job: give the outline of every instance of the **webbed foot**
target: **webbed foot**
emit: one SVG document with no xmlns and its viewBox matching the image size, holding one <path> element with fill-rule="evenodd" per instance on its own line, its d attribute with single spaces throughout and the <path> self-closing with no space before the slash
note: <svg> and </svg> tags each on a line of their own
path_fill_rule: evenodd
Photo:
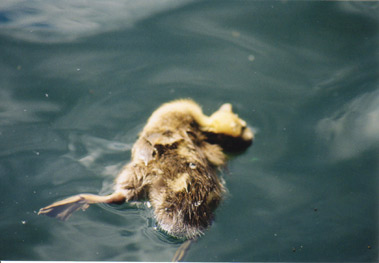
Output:
<svg viewBox="0 0 379 263">
<path fill-rule="evenodd" d="M 101 196 L 90 194 L 82 194 L 76 195 L 54 203 L 39 210 L 38 215 L 43 214 L 48 216 L 57 218 L 61 220 L 67 220 L 71 215 L 71 214 L 80 209 L 84 210 L 88 208 L 90 204 L 97 203 L 120 203 L 125 201 L 125 196 L 118 192 L 112 194 L 107 196 Z"/>
<path fill-rule="evenodd" d="M 196 239 L 194 240 L 188 240 L 183 243 L 177 250 L 173 258 L 172 257 L 172 262 L 181 262 L 186 255 L 192 243 L 196 241 Z"/>
</svg>

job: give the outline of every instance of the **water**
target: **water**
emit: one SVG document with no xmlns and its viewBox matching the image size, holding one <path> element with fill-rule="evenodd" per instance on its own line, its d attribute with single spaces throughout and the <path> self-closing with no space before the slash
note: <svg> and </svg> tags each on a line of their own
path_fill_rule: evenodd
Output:
<svg viewBox="0 0 379 263">
<path fill-rule="evenodd" d="M 104 205 L 92 206 L 85 212 L 77 212 L 66 223 L 35 214 L 40 208 L 64 197 L 82 192 L 109 193 L 113 179 L 121 167 L 130 157 L 130 148 L 151 112 L 162 103 L 179 98 L 190 97 L 201 104 L 208 115 L 226 101 L 232 103 L 236 112 L 257 130 L 256 141 L 244 154 L 231 157 L 225 179 L 230 193 L 217 211 L 216 220 L 212 228 L 189 249 L 185 261 L 359 261 L 376 262 L 378 258 L 379 93 L 378 84 L 378 2 L 206 1 L 51 1 L 47 2 L 13 0 L 0 2 L 0 171 L 1 181 L 0 260 L 82 260 L 169 261 L 181 243 L 157 231 L 147 204 Z"/>
</svg>

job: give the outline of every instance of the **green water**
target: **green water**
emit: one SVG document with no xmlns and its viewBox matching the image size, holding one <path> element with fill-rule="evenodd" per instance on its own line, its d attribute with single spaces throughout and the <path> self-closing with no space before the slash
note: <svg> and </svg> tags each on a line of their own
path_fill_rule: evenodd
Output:
<svg viewBox="0 0 379 263">
<path fill-rule="evenodd" d="M 95 205 L 84 212 L 77 212 L 66 222 L 36 215 L 39 208 L 71 195 L 84 192 L 97 193 L 109 192 L 113 180 L 119 170 L 130 158 L 130 148 L 151 112 L 162 103 L 179 98 L 192 98 L 202 105 L 205 113 L 210 114 L 226 101 L 232 103 L 235 111 L 256 130 L 255 144 L 243 154 L 231 157 L 227 171 L 223 175 L 230 193 L 217 211 L 214 225 L 190 249 L 184 259 L 190 261 L 352 261 L 376 262 L 378 258 L 379 95 L 378 82 L 378 2 L 222 1 L 89 1 L 84 4 L 76 1 L 16 1 L 0 3 L 0 204 L 0 260 L 69 260 L 170 261 L 180 243 L 156 230 L 151 211 L 142 204 L 117 206 Z"/>
</svg>

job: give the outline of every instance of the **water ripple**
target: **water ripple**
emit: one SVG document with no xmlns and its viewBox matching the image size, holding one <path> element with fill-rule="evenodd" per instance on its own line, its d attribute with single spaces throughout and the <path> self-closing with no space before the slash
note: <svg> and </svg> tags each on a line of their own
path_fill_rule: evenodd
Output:
<svg viewBox="0 0 379 263">
<path fill-rule="evenodd" d="M 124 1 L 120 0 L 104 1 L 97 0 L 91 1 L 78 1 L 74 0 L 64 1 L 49 1 L 42 4 L 38 1 L 14 0 L 10 1 L 1 1 L 0 6 L 0 27 L 2 34 L 6 34 L 16 38 L 34 42 L 64 42 L 76 40 L 78 38 L 92 35 L 94 34 L 133 26 L 136 22 L 160 12 L 181 6 L 190 1 L 156 0 Z"/>
</svg>

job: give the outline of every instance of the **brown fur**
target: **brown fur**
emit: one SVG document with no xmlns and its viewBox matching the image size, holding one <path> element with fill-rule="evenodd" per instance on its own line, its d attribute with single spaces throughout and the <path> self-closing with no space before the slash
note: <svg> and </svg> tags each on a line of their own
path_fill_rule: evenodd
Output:
<svg viewBox="0 0 379 263">
<path fill-rule="evenodd" d="M 44 214 L 66 220 L 75 210 L 87 208 L 89 204 L 102 202 L 107 203 L 121 203 L 125 201 L 136 200 L 147 197 L 153 208 L 155 217 L 160 228 L 175 237 L 193 238 L 201 234 L 212 223 L 214 210 L 219 204 L 225 191 L 224 186 L 217 175 L 218 168 L 224 165 L 227 160 L 222 148 L 234 149 L 233 145 L 237 146 L 237 150 L 243 150 L 252 143 L 253 135 L 250 129 L 246 127 L 246 123 L 233 113 L 230 104 L 225 104 L 217 111 L 209 117 L 203 114 L 201 108 L 194 102 L 190 100 L 180 100 L 164 104 L 152 114 L 132 149 L 132 161 L 122 169 L 115 182 L 115 192 L 108 196 L 101 196 L 86 194 L 77 195 L 55 203 L 40 210 L 38 214 Z"/>
</svg>

